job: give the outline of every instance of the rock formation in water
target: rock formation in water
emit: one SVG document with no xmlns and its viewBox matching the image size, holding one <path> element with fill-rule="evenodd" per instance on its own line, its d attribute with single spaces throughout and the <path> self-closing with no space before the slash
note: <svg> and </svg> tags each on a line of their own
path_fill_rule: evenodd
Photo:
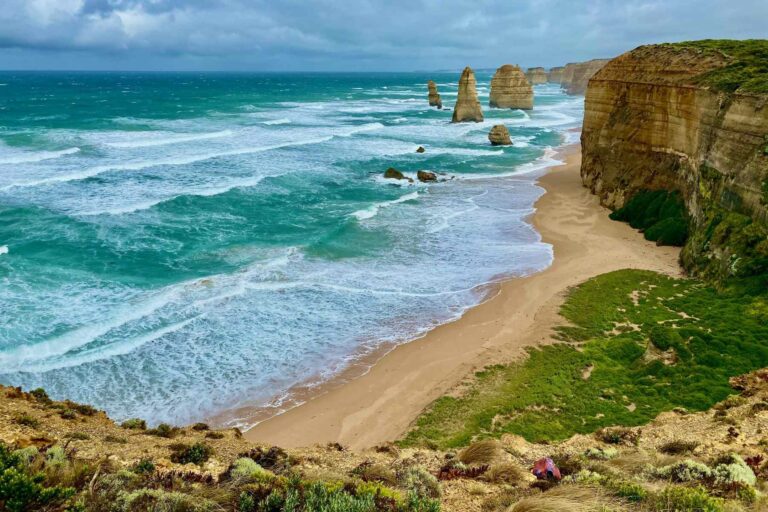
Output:
<svg viewBox="0 0 768 512">
<path fill-rule="evenodd" d="M 417 173 L 417 179 L 422 182 L 432 182 L 437 181 L 437 175 L 433 172 L 429 171 L 419 170 Z"/>
<path fill-rule="evenodd" d="M 582 144 L 583 157 L 581 173 L 584 184 L 609 208 L 619 208 L 641 190 L 666 190 L 681 193 L 689 217 L 687 240 L 680 259 L 691 273 L 718 280 L 734 275 L 743 276 L 768 272 L 768 93 L 765 88 L 765 75 L 750 76 L 741 59 L 758 59 L 768 51 L 768 42 L 728 41 L 721 50 L 704 43 L 642 46 L 610 61 L 593 77 L 586 92 Z M 735 74 L 732 69 L 746 69 Z"/>
<path fill-rule="evenodd" d="M 440 95 L 437 90 L 437 87 L 434 81 L 430 80 L 428 82 L 428 97 L 429 105 L 442 109 L 442 101 Z"/>
<path fill-rule="evenodd" d="M 547 75 L 546 70 L 542 67 L 534 67 L 527 70 L 526 76 L 531 85 L 543 84 L 547 82 Z"/>
<path fill-rule="evenodd" d="M 386 170 L 384 174 L 384 178 L 389 179 L 402 180 L 406 180 L 412 183 L 413 179 L 407 177 L 400 171 L 392 167 L 391 167 Z"/>
<path fill-rule="evenodd" d="M 465 67 L 459 80 L 457 100 L 453 111 L 452 122 L 482 122 L 484 118 L 477 95 L 476 86 L 476 81 L 474 73 L 470 67 Z"/>
<path fill-rule="evenodd" d="M 509 132 L 505 125 L 500 124 L 498 125 L 494 125 L 488 134 L 488 138 L 492 145 L 511 145 L 512 143 Z"/>
<path fill-rule="evenodd" d="M 419 146 L 416 151 L 416 153 L 425 153 L 425 148 L 423 146 Z"/>
<path fill-rule="evenodd" d="M 561 82 L 561 86 L 567 94 L 574 95 L 580 95 L 585 93 L 589 81 L 610 59 L 594 59 L 586 62 L 576 63 L 569 63 L 564 68 Z"/>
<path fill-rule="evenodd" d="M 489 99 L 489 105 L 496 108 L 533 109 L 533 90 L 524 73 L 520 67 L 508 64 L 505 64 L 497 69 L 491 81 L 491 87 Z"/>
<path fill-rule="evenodd" d="M 561 67 L 555 67 L 551 68 L 547 74 L 547 81 L 550 83 L 555 83 L 560 84 L 563 77 L 564 67 L 560 66 Z"/>
</svg>

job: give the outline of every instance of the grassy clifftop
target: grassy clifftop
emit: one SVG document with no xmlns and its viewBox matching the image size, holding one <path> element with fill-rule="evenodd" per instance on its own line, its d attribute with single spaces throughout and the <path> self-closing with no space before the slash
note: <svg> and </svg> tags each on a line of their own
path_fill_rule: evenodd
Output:
<svg viewBox="0 0 768 512">
<path fill-rule="evenodd" d="M 724 67 L 711 71 L 700 76 L 695 79 L 696 83 L 712 87 L 725 92 L 742 92 L 768 94 L 768 40 L 761 39 L 743 40 L 710 40 L 690 41 L 668 44 L 667 46 L 678 48 L 690 48 L 705 52 L 720 52 L 730 58 L 730 63 Z"/>
</svg>

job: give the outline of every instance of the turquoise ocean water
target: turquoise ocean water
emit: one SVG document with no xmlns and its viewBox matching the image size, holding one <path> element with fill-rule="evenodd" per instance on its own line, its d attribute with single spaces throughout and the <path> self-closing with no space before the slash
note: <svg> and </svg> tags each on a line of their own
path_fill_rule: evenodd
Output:
<svg viewBox="0 0 768 512">
<path fill-rule="evenodd" d="M 447 108 L 454 105 L 458 73 L 348 74 L 198 74 L 30 73 L 0 72 L 0 383 L 46 388 L 52 396 L 95 404 L 119 419 L 138 415 L 156 422 L 186 423 L 246 405 L 279 407 L 291 385 L 330 377 L 383 342 L 404 342 L 458 316 L 482 299 L 483 285 L 504 276 L 524 275 L 547 267 L 552 251 L 525 220 L 542 190 L 534 184 L 538 171 L 555 161 L 553 148 L 577 138 L 584 98 L 564 96 L 554 85 L 537 86 L 534 111 L 486 109 L 490 73 L 477 74 L 486 122 L 450 125 L 451 112 L 428 108 L 425 81 L 435 79 Z M 391 165 L 413 175 L 421 168 L 441 173 L 446 181 L 434 184 L 395 184 L 380 175 Z M 488 144 L 487 131 L 497 122 L 507 124 L 516 146 L 496 149 Z"/>
</svg>

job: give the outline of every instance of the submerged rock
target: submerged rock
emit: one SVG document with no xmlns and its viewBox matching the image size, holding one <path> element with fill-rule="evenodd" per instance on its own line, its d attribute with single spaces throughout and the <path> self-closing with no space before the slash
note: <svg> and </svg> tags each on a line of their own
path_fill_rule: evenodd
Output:
<svg viewBox="0 0 768 512">
<path fill-rule="evenodd" d="M 424 182 L 432 182 L 437 181 L 437 176 L 434 172 L 428 171 L 419 170 L 417 173 L 417 177 L 419 181 Z"/>
<path fill-rule="evenodd" d="M 434 81 L 429 80 L 427 86 L 428 84 L 428 97 L 429 105 L 437 107 L 438 109 L 442 109 L 442 103 L 441 98 L 437 90 L 437 87 Z"/>
<path fill-rule="evenodd" d="M 470 67 L 465 67 L 459 80 L 457 100 L 453 111 L 452 122 L 482 122 L 484 118 L 480 104 L 477 96 L 475 75 Z"/>
<path fill-rule="evenodd" d="M 533 90 L 525 75 L 520 67 L 509 64 L 505 64 L 497 69 L 491 81 L 491 89 L 489 99 L 489 106 L 497 108 L 533 109 Z"/>
<path fill-rule="evenodd" d="M 423 153 L 425 152 L 425 148 L 423 146 L 419 146 L 416 151 L 418 153 Z"/>
<path fill-rule="evenodd" d="M 488 134 L 488 138 L 492 145 L 512 145 L 512 143 L 509 132 L 505 125 L 494 125 Z"/>
</svg>

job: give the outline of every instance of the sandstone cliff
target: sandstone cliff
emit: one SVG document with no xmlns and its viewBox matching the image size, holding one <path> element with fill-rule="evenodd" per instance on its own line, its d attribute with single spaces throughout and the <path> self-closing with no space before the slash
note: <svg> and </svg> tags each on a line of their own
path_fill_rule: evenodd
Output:
<svg viewBox="0 0 768 512">
<path fill-rule="evenodd" d="M 561 85 L 567 94 L 576 95 L 580 95 L 585 93 L 589 81 L 610 59 L 595 59 L 589 61 L 577 63 L 570 63 L 565 66 L 562 77 Z"/>
<path fill-rule="evenodd" d="M 618 208 L 641 189 L 681 192 L 690 218 L 689 237 L 682 254 L 683 265 L 694 273 L 717 280 L 732 276 L 745 276 L 768 272 L 768 211 L 768 90 L 759 90 L 761 82 L 743 71 L 745 59 L 749 59 L 749 47 L 737 46 L 751 42 L 731 42 L 728 53 L 711 47 L 715 42 L 695 42 L 670 45 L 643 46 L 613 59 L 592 78 L 587 89 L 582 137 L 583 159 L 581 172 L 584 184 L 608 207 Z M 758 55 L 768 50 L 768 41 L 763 41 L 756 50 Z M 739 86 L 749 81 L 750 87 Z"/>
<path fill-rule="evenodd" d="M 560 66 L 561 67 L 555 67 L 551 68 L 547 75 L 547 81 L 551 83 L 555 83 L 559 84 L 562 82 L 564 67 Z"/>
<path fill-rule="evenodd" d="M 438 108 L 438 109 L 442 109 L 442 103 L 441 98 L 437 90 L 437 87 L 434 81 L 430 80 L 428 82 L 428 101 L 430 106 L 434 106 Z"/>
<path fill-rule="evenodd" d="M 469 121 L 478 122 L 482 122 L 484 118 L 477 95 L 475 74 L 470 67 L 465 67 L 459 80 L 457 100 L 453 111 L 452 122 L 465 122 Z"/>
<path fill-rule="evenodd" d="M 534 67 L 532 68 L 528 68 L 526 75 L 529 82 L 533 85 L 547 83 L 547 73 L 543 67 Z"/>
<path fill-rule="evenodd" d="M 498 125 L 494 125 L 488 134 L 488 138 L 491 144 L 495 146 L 498 145 L 512 145 L 510 134 L 508 130 L 504 124 L 500 124 Z"/>
<path fill-rule="evenodd" d="M 489 105 L 496 108 L 533 109 L 533 90 L 524 73 L 519 66 L 505 64 L 497 69 L 491 81 L 491 87 L 489 99 Z"/>
</svg>

